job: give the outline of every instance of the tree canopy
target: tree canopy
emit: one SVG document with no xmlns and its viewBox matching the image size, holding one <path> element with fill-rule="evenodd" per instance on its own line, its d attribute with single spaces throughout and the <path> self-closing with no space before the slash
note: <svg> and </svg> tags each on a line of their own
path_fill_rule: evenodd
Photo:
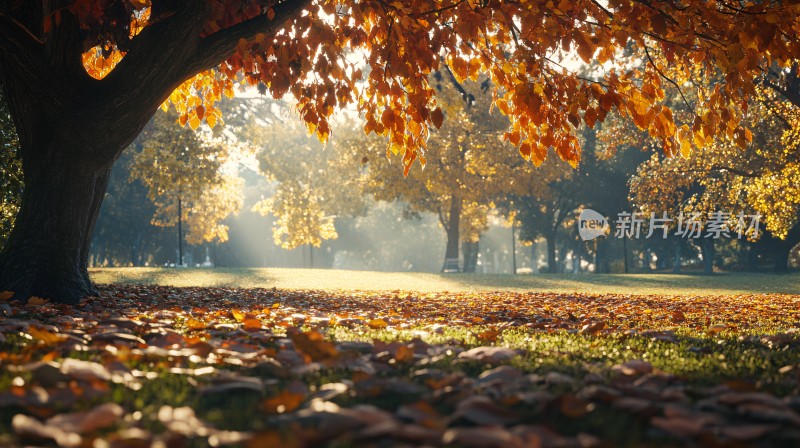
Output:
<svg viewBox="0 0 800 448">
<path fill-rule="evenodd" d="M 80 52 L 84 69 L 107 87 L 126 88 L 159 58 L 169 57 L 170 51 L 191 50 L 185 66 L 169 82 L 177 82 L 175 91 L 164 92 L 181 115 L 180 123 L 198 126 L 202 120 L 213 126 L 221 119 L 214 103 L 241 81 L 260 86 L 275 97 L 294 96 L 301 119 L 324 141 L 330 134 L 329 119 L 335 108 L 355 105 L 366 118 L 365 131 L 389 136 L 390 144 L 400 149 L 405 166 L 423 158 L 430 127 L 440 127 L 444 116 L 428 75 L 447 66 L 459 81 L 485 74 L 491 78 L 496 107 L 511 118 L 505 138 L 538 165 L 552 146 L 563 159 L 575 163 L 579 158 L 579 142 L 574 131 L 582 122 L 592 127 L 614 109 L 660 140 L 668 154 L 708 141 L 711 135 L 726 134 L 742 146 L 749 139 L 736 108 L 746 109 L 746 97 L 754 93 L 754 81 L 768 68 L 779 74 L 790 69 L 800 50 L 797 36 L 800 5 L 787 2 L 690 1 L 678 3 L 570 1 L 422 0 L 407 2 L 372 2 L 233 0 L 190 3 L 152 0 L 76 0 L 66 2 L 66 8 L 44 7 L 38 2 L 10 3 L 0 13 L 5 32 L 4 45 L 21 65 L 58 64 Z M 663 102 L 665 84 L 698 91 L 698 104 L 689 120 L 678 120 Z M 593 80 L 570 70 L 570 56 L 587 62 L 598 61 L 606 68 Z M 647 55 L 647 64 L 630 68 L 614 66 L 621 50 L 633 48 Z M 707 90 L 694 81 L 718 74 L 724 81 Z M 144 81 L 173 66 L 167 63 Z M 76 33 L 82 37 L 79 43 L 67 38 Z M 39 79 L 55 87 L 56 79 Z"/>
</svg>

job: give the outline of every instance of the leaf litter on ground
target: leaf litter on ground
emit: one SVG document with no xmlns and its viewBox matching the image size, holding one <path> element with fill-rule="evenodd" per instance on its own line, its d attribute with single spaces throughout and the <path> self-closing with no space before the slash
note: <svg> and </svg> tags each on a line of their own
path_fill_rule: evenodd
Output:
<svg viewBox="0 0 800 448">
<path fill-rule="evenodd" d="M 87 298 L 75 307 L 56 305 L 37 297 L 21 303 L 8 294 L 0 294 L 0 444 L 86 446 L 102 441 L 112 446 L 202 445 L 265 446 L 382 446 L 388 445 L 549 447 L 714 445 L 719 446 L 800 445 L 800 298 L 791 295 L 661 296 L 512 293 L 448 293 L 320 291 L 142 286 L 102 286 L 99 297 Z"/>
</svg>

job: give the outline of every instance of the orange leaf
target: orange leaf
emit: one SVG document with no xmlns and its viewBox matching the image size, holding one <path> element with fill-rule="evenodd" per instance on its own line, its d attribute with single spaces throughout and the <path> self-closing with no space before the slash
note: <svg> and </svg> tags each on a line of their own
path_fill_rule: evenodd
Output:
<svg viewBox="0 0 800 448">
<path fill-rule="evenodd" d="M 593 324 L 588 324 L 583 327 L 580 332 L 582 334 L 588 334 L 593 335 L 598 333 L 603 330 L 606 326 L 606 321 L 600 321 Z"/>
<path fill-rule="evenodd" d="M 2 291 L 4 292 L 0 292 L 0 300 L 7 300 L 13 297 L 14 296 L 14 292 L 10 291 Z"/>
<path fill-rule="evenodd" d="M 431 112 L 431 120 L 434 125 L 437 129 L 441 128 L 442 124 L 443 124 L 444 116 L 442 111 L 441 108 L 437 108 Z"/>
<path fill-rule="evenodd" d="M 672 322 L 678 324 L 676 323 L 681 323 L 686 321 L 686 317 L 682 311 L 678 310 L 677 310 L 672 313 Z"/>
<path fill-rule="evenodd" d="M 262 327 L 261 321 L 253 316 L 248 315 L 243 322 L 244 329 L 249 331 L 256 330 L 260 330 Z"/>
<path fill-rule="evenodd" d="M 63 335 L 58 334 L 32 326 L 28 330 L 29 334 L 36 339 L 44 342 L 47 344 L 51 344 L 59 342 L 67 338 Z"/>
<path fill-rule="evenodd" d="M 496 341 L 501 331 L 495 330 L 487 330 L 482 332 L 475 335 L 477 339 L 486 342 L 492 342 Z"/>
<path fill-rule="evenodd" d="M 291 412 L 299 407 L 305 399 L 305 394 L 298 393 L 285 390 L 276 395 L 265 400 L 262 404 L 262 408 L 265 412 L 273 414 L 279 414 L 287 412 Z"/>
<path fill-rule="evenodd" d="M 43 305 L 48 303 L 48 300 L 40 297 L 33 296 L 28 299 L 27 304 L 30 305 Z"/>
<path fill-rule="evenodd" d="M 332 360 L 338 357 L 339 353 L 335 346 L 331 342 L 325 341 L 322 335 L 314 330 L 306 333 L 296 332 L 290 332 L 288 336 L 293 342 L 296 350 L 301 353 L 306 355 L 314 361 L 321 361 Z"/>
<path fill-rule="evenodd" d="M 397 348 L 394 358 L 398 362 L 403 362 L 412 361 L 414 358 L 414 351 L 406 346 L 401 346 Z"/>
</svg>

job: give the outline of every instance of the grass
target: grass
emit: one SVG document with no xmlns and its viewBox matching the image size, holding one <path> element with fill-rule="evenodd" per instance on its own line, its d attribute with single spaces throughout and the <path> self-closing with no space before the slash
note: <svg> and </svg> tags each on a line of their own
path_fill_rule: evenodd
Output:
<svg viewBox="0 0 800 448">
<path fill-rule="evenodd" d="M 262 288 L 346 290 L 398 290 L 428 292 L 448 291 L 452 292 L 525 291 L 564 293 L 626 294 L 715 295 L 780 293 L 785 294 L 800 294 L 800 273 L 780 275 L 756 273 L 722 273 L 709 276 L 690 274 L 681 275 L 669 274 L 585 274 L 575 275 L 565 274 L 515 275 L 407 273 L 372 272 L 316 269 L 252 268 L 181 269 L 167 268 L 99 268 L 90 270 L 93 281 L 103 284 L 152 284 L 175 286 Z"/>
<path fill-rule="evenodd" d="M 144 429 L 159 435 L 166 429 L 156 416 L 161 406 L 190 406 L 201 419 L 223 430 L 269 433 L 286 430 L 288 422 L 299 425 L 293 416 L 266 413 L 263 403 L 299 380 L 310 390 L 301 407 L 311 406 L 310 397 L 323 385 L 334 382 L 349 383 L 349 391 L 330 400 L 344 408 L 367 403 L 392 413 L 425 399 L 444 418 L 456 412 L 459 402 L 473 394 L 485 394 L 514 412 L 526 424 L 543 425 L 571 438 L 582 432 L 596 435 L 609 447 L 705 445 L 705 439 L 680 438 L 654 429 L 651 422 L 671 399 L 660 396 L 666 386 L 682 397 L 688 410 L 720 413 L 730 425 L 759 423 L 761 417 L 742 415 L 732 408 L 705 409 L 703 403 L 721 387 L 728 391 L 755 391 L 795 400 L 800 390 L 798 379 L 800 344 L 795 335 L 800 327 L 799 297 L 759 295 L 766 293 L 799 294 L 800 274 L 636 275 L 475 275 L 284 269 L 203 269 L 117 268 L 91 270 L 94 282 L 124 285 L 151 284 L 186 287 L 280 288 L 277 292 L 101 286 L 101 297 L 78 311 L 76 322 L 94 322 L 108 316 L 126 316 L 149 323 L 135 330 L 140 337 L 164 327 L 221 346 L 245 342 L 259 347 L 264 358 L 288 349 L 287 328 L 296 312 L 332 316 L 328 324 L 303 323 L 301 331 L 317 330 L 330 342 L 358 341 L 367 347 L 343 355 L 342 362 L 299 374 L 279 375 L 251 360 L 240 364 L 219 363 L 222 357 L 201 358 L 123 350 L 118 361 L 131 370 L 155 373 L 133 391 L 127 384 L 109 383 L 99 395 L 52 411 L 63 412 L 87 409 L 101 402 L 117 402 Z M 0 337 L 0 398 L 12 388 L 13 381 L 37 384 L 29 371 L 9 367 L 57 354 L 55 361 L 73 357 L 106 365 L 114 359 L 104 344 L 88 345 L 77 351 L 64 344 L 57 350 L 21 332 Z M 484 387 L 476 384 L 478 375 L 498 364 L 459 360 L 457 352 L 488 344 L 517 349 L 522 354 L 506 362 L 527 376 L 524 388 L 511 381 Z M 415 361 L 388 359 L 377 349 L 379 341 L 404 344 L 418 337 L 441 351 Z M 206 394 L 202 390 L 222 373 L 262 378 L 267 385 L 262 395 L 248 390 Z M 18 443 L 10 422 L 16 413 L 35 413 L 42 409 L 0 406 L 0 446 Z M 15 306 L 14 319 L 59 325 L 63 322 L 59 312 L 41 313 L 38 308 Z M 800 437 L 783 426 L 756 441 L 754 446 L 792 446 Z M 610 387 L 627 397 L 644 397 L 647 410 L 626 410 L 601 397 Z M 655 370 L 653 375 L 624 379 L 613 367 L 633 360 L 647 361 Z M 232 308 L 257 315 L 265 327 L 256 333 L 242 331 Z M 233 327 L 234 331 L 191 332 L 186 322 L 189 317 Z M 371 391 L 375 384 L 389 384 L 388 379 L 418 387 L 422 392 L 399 392 L 383 385 L 377 395 Z M 464 377 L 450 387 L 431 386 L 423 374 Z M 173 371 L 171 367 L 194 368 L 212 365 L 217 371 L 214 375 L 192 376 Z M 580 333 L 582 324 L 604 319 L 611 329 L 597 333 Z M 347 431 L 323 446 L 360 446 Z M 377 369 L 374 375 L 359 374 L 347 364 L 360 360 Z M 380 329 L 366 323 L 375 316 L 388 319 L 392 324 Z M 527 391 L 551 396 L 530 402 L 518 399 Z M 530 325 L 539 322 L 565 322 L 568 326 L 546 329 Z M 541 294 L 492 294 L 488 291 L 560 293 L 556 296 Z M 663 340 L 642 331 L 648 329 L 673 335 Z M 568 383 L 547 380 L 552 373 L 567 375 Z M 205 446 L 208 440 L 196 436 L 187 446 Z M 710 323 L 727 323 L 725 331 L 710 331 Z M 684 309 L 685 319 L 674 321 L 672 311 Z M 361 323 L 346 323 L 338 318 L 364 317 Z M 358 295 L 345 290 L 376 291 Z M 128 299 L 128 293 L 141 294 L 138 300 Z M 76 328 L 91 332 L 91 323 Z M 496 330 L 495 340 L 482 336 Z M 568 403 L 580 403 L 579 413 Z"/>
</svg>

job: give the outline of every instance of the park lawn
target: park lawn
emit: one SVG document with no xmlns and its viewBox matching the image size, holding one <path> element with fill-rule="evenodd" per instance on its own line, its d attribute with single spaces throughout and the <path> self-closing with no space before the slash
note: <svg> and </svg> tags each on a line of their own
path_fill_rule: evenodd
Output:
<svg viewBox="0 0 800 448">
<path fill-rule="evenodd" d="M 96 268 L 89 271 L 94 282 L 106 284 L 152 284 L 174 286 L 261 288 L 382 291 L 397 290 L 427 292 L 471 292 L 494 291 L 571 293 L 576 292 L 603 294 L 671 294 L 679 295 L 698 294 L 702 295 L 769 293 L 800 294 L 800 272 L 782 275 L 738 272 L 721 273 L 710 276 L 695 274 L 676 275 L 672 274 L 577 274 L 508 275 L 416 273 L 410 272 L 376 272 L 318 269 L 256 268 L 176 269 L 172 268 Z"/>
<path fill-rule="evenodd" d="M 299 271 L 294 287 L 280 279 L 292 273 L 272 270 L 96 270 L 93 278 L 133 272 L 126 284 L 100 285 L 100 297 L 88 298 L 75 307 L 56 306 L 38 298 L 22 303 L 0 299 L 0 446 L 30 444 L 146 446 L 154 442 L 195 446 L 526 446 L 800 446 L 800 296 L 762 293 L 728 276 L 706 278 L 705 288 L 697 288 L 693 277 L 631 276 L 637 287 L 619 288 L 627 276 L 590 276 L 598 292 L 574 292 L 584 279 L 565 276 L 481 276 L 483 280 L 438 275 L 357 273 L 330 289 L 294 289 L 336 280 L 330 271 Z M 775 289 L 789 288 L 792 276 L 750 276 Z M 204 286 L 135 285 L 192 280 Z M 551 293 L 530 287 L 537 281 L 548 281 Z"/>
</svg>

